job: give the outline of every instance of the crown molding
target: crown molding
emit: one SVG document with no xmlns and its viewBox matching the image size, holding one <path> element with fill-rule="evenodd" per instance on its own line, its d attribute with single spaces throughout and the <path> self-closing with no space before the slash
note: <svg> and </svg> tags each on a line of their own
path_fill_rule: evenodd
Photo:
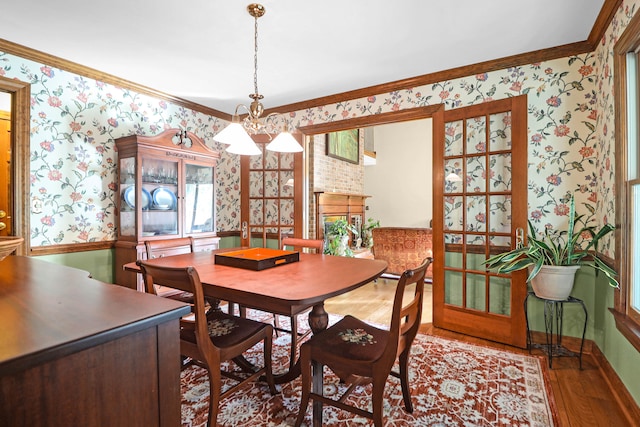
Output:
<svg viewBox="0 0 640 427">
<path fill-rule="evenodd" d="M 166 93 L 113 75 L 86 66 L 52 55 L 0 38 L 0 50 L 26 59 L 35 61 L 89 78 L 116 86 L 132 90 L 139 93 L 148 95 L 209 115 L 221 118 L 230 121 L 232 116 L 228 114 Z"/>
<path fill-rule="evenodd" d="M 290 112 L 333 104 L 343 101 L 369 97 L 374 95 L 412 88 L 488 72 L 592 52 L 604 35 L 623 0 L 605 0 L 587 40 L 555 47 L 533 51 L 432 73 L 312 99 L 265 109 L 265 114 Z M 202 113 L 230 121 L 233 115 L 198 104 L 97 70 L 2 39 L 0 39 L 0 50 L 75 73 L 86 77 L 132 90 L 162 99 Z"/>
</svg>

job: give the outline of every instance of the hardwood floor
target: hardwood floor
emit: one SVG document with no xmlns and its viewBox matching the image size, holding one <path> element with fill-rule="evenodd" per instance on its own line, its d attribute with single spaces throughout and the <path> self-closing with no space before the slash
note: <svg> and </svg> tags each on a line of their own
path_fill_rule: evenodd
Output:
<svg viewBox="0 0 640 427">
<path fill-rule="evenodd" d="M 634 417 L 638 408 L 626 408 L 615 398 L 608 381 L 593 355 L 586 352 L 583 356 L 583 369 L 579 370 L 579 360 L 574 357 L 553 358 L 553 369 L 548 370 L 554 398 L 558 411 L 559 425 L 571 427 L 606 426 L 618 427 L 631 426 L 640 426 L 640 419 Z M 329 313 L 348 314 L 380 324 L 388 324 L 392 307 L 396 280 L 380 279 L 344 295 L 326 301 L 325 308 Z M 431 324 L 431 285 L 426 285 L 421 332 L 464 341 L 475 344 L 521 353 L 528 353 L 528 350 L 520 349 L 436 328 Z M 541 354 L 537 349 L 533 354 Z"/>
</svg>

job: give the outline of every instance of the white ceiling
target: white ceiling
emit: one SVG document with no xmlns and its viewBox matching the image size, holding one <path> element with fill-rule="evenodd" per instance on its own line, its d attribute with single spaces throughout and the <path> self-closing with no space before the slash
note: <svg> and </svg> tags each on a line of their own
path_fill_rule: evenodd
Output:
<svg viewBox="0 0 640 427">
<path fill-rule="evenodd" d="M 262 0 L 267 12 L 258 22 L 258 84 L 265 109 L 527 52 L 586 40 L 605 0 L 543 0 L 527 1 L 501 0 L 326 0 L 313 2 L 306 0 Z M 245 10 L 250 1 L 216 0 L 115 0 L 96 2 L 81 0 L 16 0 L 0 5 L 0 38 L 96 69 L 139 84 L 231 114 L 238 103 L 249 104 L 248 94 L 253 93 L 253 19 Z"/>
</svg>

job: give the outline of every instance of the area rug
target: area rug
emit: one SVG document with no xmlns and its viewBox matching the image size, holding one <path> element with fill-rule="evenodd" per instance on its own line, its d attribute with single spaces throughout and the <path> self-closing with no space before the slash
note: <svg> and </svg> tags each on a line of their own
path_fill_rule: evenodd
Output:
<svg viewBox="0 0 640 427">
<path fill-rule="evenodd" d="M 541 358 L 498 350 L 434 336 L 419 334 L 413 344 L 410 362 L 410 375 L 411 393 L 414 409 L 412 414 L 405 412 L 399 379 L 390 376 L 385 390 L 384 405 L 384 421 L 386 426 L 500 426 L 537 427 L 557 425 L 545 364 Z M 293 426 L 298 412 L 301 393 L 301 382 L 299 378 L 292 382 L 277 386 L 279 394 L 272 396 L 264 383 L 253 383 L 237 391 L 221 402 L 217 422 L 223 426 Z M 196 365 L 183 370 L 181 378 L 183 426 L 206 426 L 209 389 L 206 371 Z M 328 426 L 373 426 L 370 420 L 329 406 L 324 406 L 323 423 Z M 273 356 L 274 372 L 284 372 L 288 367 L 288 336 L 284 333 L 274 341 Z M 371 386 L 363 386 L 355 390 L 349 401 L 370 410 Z M 325 395 L 335 397 L 346 389 L 327 368 L 324 391 Z M 258 345 L 248 352 L 247 359 L 258 365 L 262 365 L 262 348 Z M 311 425 L 311 403 L 303 425 Z M 330 324 L 337 320 L 333 315 Z"/>
</svg>

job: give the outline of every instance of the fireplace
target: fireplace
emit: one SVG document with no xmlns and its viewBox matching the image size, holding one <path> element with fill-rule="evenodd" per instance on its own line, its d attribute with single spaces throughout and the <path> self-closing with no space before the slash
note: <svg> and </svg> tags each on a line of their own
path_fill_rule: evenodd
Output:
<svg viewBox="0 0 640 427">
<path fill-rule="evenodd" d="M 323 239 L 330 224 L 339 219 L 343 219 L 360 229 L 365 220 L 365 201 L 368 196 L 364 195 L 327 192 L 315 192 L 315 199 L 316 206 L 315 213 L 315 227 L 317 239 Z M 351 246 L 355 245 L 355 239 L 359 236 L 355 236 Z"/>
</svg>

